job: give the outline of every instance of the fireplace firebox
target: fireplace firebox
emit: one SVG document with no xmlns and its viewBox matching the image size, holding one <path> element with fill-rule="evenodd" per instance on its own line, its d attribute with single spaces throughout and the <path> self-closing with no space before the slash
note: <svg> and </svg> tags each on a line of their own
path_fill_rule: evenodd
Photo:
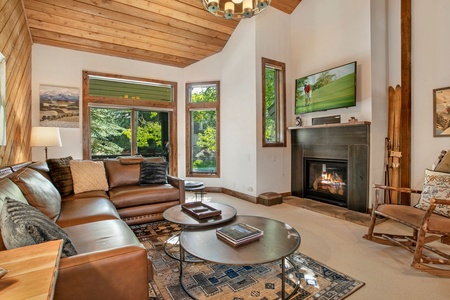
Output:
<svg viewBox="0 0 450 300">
<path fill-rule="evenodd" d="M 337 205 L 343 207 L 347 207 L 347 161 L 345 160 L 311 158 L 305 157 L 304 170 L 305 185 L 304 189 L 305 197 L 327 203 Z"/>
</svg>

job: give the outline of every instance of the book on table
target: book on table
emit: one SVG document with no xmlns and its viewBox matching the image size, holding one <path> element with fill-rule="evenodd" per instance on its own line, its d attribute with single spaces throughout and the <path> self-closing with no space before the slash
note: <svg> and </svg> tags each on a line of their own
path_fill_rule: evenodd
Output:
<svg viewBox="0 0 450 300">
<path fill-rule="evenodd" d="M 236 223 L 238 224 L 233 224 L 217 229 L 216 232 L 217 237 L 230 244 L 234 246 L 238 246 L 256 240 L 260 238 L 264 235 L 263 231 L 248 224 L 244 223 Z"/>
</svg>

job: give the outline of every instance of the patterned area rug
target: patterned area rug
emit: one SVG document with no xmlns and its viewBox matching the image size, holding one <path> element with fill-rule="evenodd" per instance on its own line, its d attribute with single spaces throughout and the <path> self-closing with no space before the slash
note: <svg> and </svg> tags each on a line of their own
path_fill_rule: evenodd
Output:
<svg viewBox="0 0 450 300">
<path fill-rule="evenodd" d="M 230 266 L 201 262 L 191 262 L 183 264 L 183 284 L 196 299 L 220 299 L 241 300 L 245 299 L 264 300 L 281 299 L 281 261 L 267 264 L 248 266 Z M 129 226 L 146 248 L 148 253 L 148 257 L 152 260 L 154 269 L 154 281 L 149 283 L 149 300 L 191 299 L 185 292 L 180 284 L 179 270 L 180 266 L 179 261 L 170 256 L 177 257 L 178 249 L 177 245 L 165 250 L 165 242 L 180 231 L 180 226 L 166 221 Z M 330 268 L 299 252 L 295 252 L 290 259 L 286 261 L 286 275 L 285 284 L 287 293 L 292 293 L 291 299 L 299 300 L 304 299 L 343 299 L 362 287 L 364 283 Z M 186 259 L 196 261 L 192 256 Z"/>
</svg>

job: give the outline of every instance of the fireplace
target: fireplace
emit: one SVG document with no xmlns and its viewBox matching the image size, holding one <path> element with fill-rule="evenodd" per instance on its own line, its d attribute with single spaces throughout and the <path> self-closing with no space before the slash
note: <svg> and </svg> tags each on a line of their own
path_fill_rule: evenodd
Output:
<svg viewBox="0 0 450 300">
<path fill-rule="evenodd" d="M 291 192 L 293 196 L 303 197 L 336 205 L 355 211 L 367 213 L 369 200 L 369 160 L 370 122 L 356 122 L 354 123 L 343 123 L 296 127 L 289 128 L 291 132 Z"/>
<path fill-rule="evenodd" d="M 305 157 L 304 170 L 305 185 L 304 188 L 304 197 L 344 207 L 347 207 L 347 161 L 343 160 L 312 158 Z"/>
</svg>

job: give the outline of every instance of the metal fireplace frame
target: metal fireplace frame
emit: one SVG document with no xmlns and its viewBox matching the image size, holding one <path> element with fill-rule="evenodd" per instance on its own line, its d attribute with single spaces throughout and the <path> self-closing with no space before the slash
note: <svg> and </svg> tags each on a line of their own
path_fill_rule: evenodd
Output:
<svg viewBox="0 0 450 300">
<path fill-rule="evenodd" d="M 304 197 L 304 157 L 347 160 L 348 165 L 348 191 L 347 208 L 350 210 L 367 213 L 369 204 L 369 170 L 370 122 L 359 122 L 355 123 L 348 123 L 308 126 L 293 128 L 291 130 L 291 192 L 293 196 Z"/>
</svg>

